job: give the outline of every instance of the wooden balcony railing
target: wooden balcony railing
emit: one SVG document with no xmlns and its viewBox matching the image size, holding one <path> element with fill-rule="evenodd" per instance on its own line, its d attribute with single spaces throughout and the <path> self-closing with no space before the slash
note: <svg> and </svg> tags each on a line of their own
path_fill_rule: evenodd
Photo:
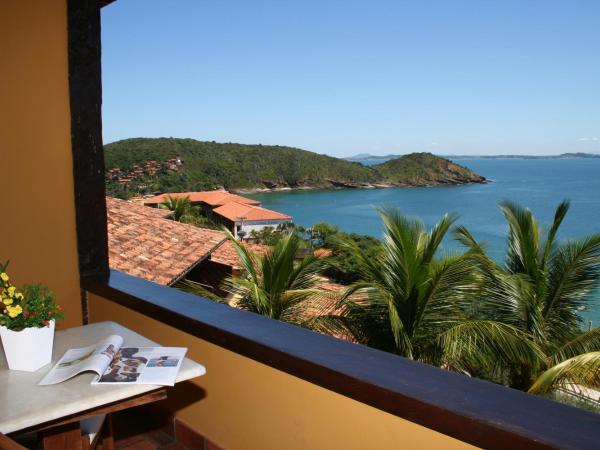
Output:
<svg viewBox="0 0 600 450">
<path fill-rule="evenodd" d="M 108 278 L 86 278 L 82 280 L 83 289 L 201 339 L 391 414 L 479 447 L 508 449 L 593 448 L 600 438 L 600 416 L 539 397 L 480 380 L 453 373 L 363 346 L 354 344 L 223 305 L 172 289 L 161 286 L 112 270 Z"/>
</svg>

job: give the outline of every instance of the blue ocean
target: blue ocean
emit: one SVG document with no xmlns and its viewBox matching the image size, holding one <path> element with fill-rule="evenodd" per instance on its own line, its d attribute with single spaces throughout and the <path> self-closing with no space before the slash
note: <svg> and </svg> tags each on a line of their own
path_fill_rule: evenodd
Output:
<svg viewBox="0 0 600 450">
<path fill-rule="evenodd" d="M 508 199 L 529 207 L 543 227 L 548 227 L 552 220 L 555 208 L 562 199 L 571 200 L 571 208 L 561 228 L 560 239 L 576 238 L 600 232 L 600 159 L 469 159 L 455 161 L 488 178 L 489 184 L 445 187 L 288 191 L 251 195 L 262 202 L 265 207 L 290 214 L 298 224 L 307 227 L 320 222 L 328 222 L 338 225 L 342 230 L 381 237 L 382 227 L 376 211 L 378 207 L 390 206 L 399 208 L 406 214 L 420 217 L 428 227 L 437 222 L 444 213 L 453 212 L 459 214 L 459 223 L 467 226 L 478 240 L 486 242 L 490 255 L 502 262 L 507 228 L 503 217 L 497 207 L 499 200 Z M 600 307 L 595 306 L 581 313 L 585 318 L 593 321 L 594 326 L 600 325 Z M 445 250 L 454 251 L 459 248 L 452 240 L 444 242 Z"/>
</svg>

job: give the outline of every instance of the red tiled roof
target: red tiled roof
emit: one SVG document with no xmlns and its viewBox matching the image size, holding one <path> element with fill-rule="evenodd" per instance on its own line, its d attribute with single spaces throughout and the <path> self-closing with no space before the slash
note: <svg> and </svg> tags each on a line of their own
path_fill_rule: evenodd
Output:
<svg viewBox="0 0 600 450">
<path fill-rule="evenodd" d="M 194 192 L 172 193 L 166 193 L 150 198 L 144 200 L 144 204 L 149 205 L 154 205 L 163 203 L 168 196 L 175 198 L 188 197 L 192 203 L 196 203 L 203 202 L 211 206 L 220 206 L 233 201 L 243 204 L 256 205 L 260 205 L 260 202 L 255 200 L 244 197 L 224 191 L 217 190 L 215 191 L 202 191 Z"/>
<path fill-rule="evenodd" d="M 241 269 L 240 259 L 236 249 L 229 239 L 222 243 L 216 250 L 212 252 L 210 259 L 219 263 L 228 265 L 235 269 Z M 264 255 L 269 249 L 268 245 L 243 243 L 243 245 L 257 255 Z"/>
<path fill-rule="evenodd" d="M 233 222 L 239 221 L 242 216 L 244 221 L 245 222 L 259 221 L 268 220 L 292 220 L 291 216 L 264 208 L 257 206 L 234 202 L 230 202 L 214 209 L 213 212 Z"/>
<path fill-rule="evenodd" d="M 324 258 L 329 257 L 333 255 L 333 251 L 331 249 L 323 248 L 318 248 L 314 250 L 313 255 L 318 258 Z"/>
<path fill-rule="evenodd" d="M 164 285 L 169 285 L 181 278 L 199 262 L 207 257 L 220 244 L 226 239 L 224 234 L 218 231 L 202 229 L 194 226 L 173 221 L 165 218 L 171 211 L 145 207 L 139 204 L 107 197 L 109 256 L 110 267 L 135 276 Z"/>
</svg>

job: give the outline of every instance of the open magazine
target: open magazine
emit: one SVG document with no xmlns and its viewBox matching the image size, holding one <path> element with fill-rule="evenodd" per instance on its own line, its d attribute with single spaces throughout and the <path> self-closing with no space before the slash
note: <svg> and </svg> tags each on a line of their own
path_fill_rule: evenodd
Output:
<svg viewBox="0 0 600 450">
<path fill-rule="evenodd" d="M 80 373 L 87 371 L 96 372 L 97 376 L 91 384 L 145 384 L 173 386 L 180 367 L 187 349 L 175 347 L 121 347 L 123 343 L 123 338 L 117 335 L 112 335 L 95 344 L 83 348 L 69 349 L 41 381 L 37 385 L 50 385 L 62 382 Z"/>
</svg>

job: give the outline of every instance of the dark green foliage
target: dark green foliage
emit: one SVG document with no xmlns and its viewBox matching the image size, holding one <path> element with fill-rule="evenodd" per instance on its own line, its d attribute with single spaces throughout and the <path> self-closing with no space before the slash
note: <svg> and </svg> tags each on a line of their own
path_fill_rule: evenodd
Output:
<svg viewBox="0 0 600 450">
<path fill-rule="evenodd" d="M 252 231 L 250 237 L 258 243 L 272 247 L 289 234 L 294 234 L 298 241 L 299 248 L 324 248 L 333 250 L 333 255 L 327 259 L 328 263 L 322 274 L 341 284 L 351 284 L 359 279 L 359 266 L 355 255 L 343 246 L 338 245 L 341 240 L 351 240 L 370 257 L 375 257 L 381 249 L 381 242 L 374 237 L 355 233 L 344 233 L 335 225 L 324 223 L 315 224 L 310 230 L 290 223 L 285 229 L 268 227 L 260 231 Z"/>
<path fill-rule="evenodd" d="M 198 214 L 194 215 L 190 215 L 186 216 L 182 222 L 196 226 L 200 228 L 204 228 L 222 231 L 223 225 L 216 222 L 198 213 Z"/>
<path fill-rule="evenodd" d="M 350 284 L 358 280 L 360 276 L 360 265 L 358 260 L 356 254 L 350 251 L 344 246 L 339 245 L 340 240 L 352 240 L 357 246 L 362 251 L 370 258 L 376 258 L 381 251 L 382 247 L 381 241 L 373 237 L 354 233 L 346 233 L 338 231 L 330 234 L 325 238 L 324 247 L 334 249 L 334 254 L 329 259 L 329 266 L 325 271 L 325 275 L 337 282 L 344 284 Z"/>
<path fill-rule="evenodd" d="M 218 296 L 206 287 L 200 283 L 185 279 L 180 281 L 171 286 L 182 291 L 202 297 L 213 301 L 217 303 L 227 304 L 226 300 Z"/>
<path fill-rule="evenodd" d="M 562 387 L 571 382 L 594 388 L 598 386 L 600 376 L 600 328 L 581 333 L 582 322 L 578 310 L 593 302 L 593 295 L 600 282 L 600 233 L 578 240 L 560 242 L 556 238 L 559 229 L 569 209 L 569 201 L 564 201 L 558 205 L 552 225 L 548 231 L 543 231 L 530 210 L 512 202 L 504 201 L 498 205 L 508 224 L 508 232 L 506 260 L 504 265 L 497 265 L 485 252 L 483 248 L 463 226 L 456 229 L 456 238 L 477 257 L 481 276 L 481 296 L 483 300 L 479 314 L 520 329 L 531 342 L 542 350 L 545 356 L 541 368 L 547 370 L 538 378 L 539 367 L 524 364 L 511 367 L 507 382 L 512 386 L 542 394 L 557 387 Z"/>
<path fill-rule="evenodd" d="M 198 215 L 198 208 L 193 206 L 189 198 L 190 197 L 177 197 L 167 196 L 162 204 L 159 205 L 159 208 L 168 210 L 172 212 L 171 218 L 176 221 L 181 222 L 187 223 L 187 217 L 192 218 Z"/>
<path fill-rule="evenodd" d="M 125 188 L 114 182 L 106 182 L 109 195 L 125 198 L 135 193 L 173 192 L 207 190 L 222 187 L 229 189 L 245 189 L 291 187 L 352 187 L 377 184 L 420 185 L 447 183 L 481 182 L 482 178 L 466 169 L 430 154 L 410 154 L 374 167 L 367 167 L 360 164 L 291 147 L 205 142 L 188 139 L 162 138 L 133 138 L 112 143 L 105 146 L 105 160 L 107 169 L 118 167 L 123 170 L 129 170 L 136 164 L 141 166 L 152 160 L 160 162 L 172 158 L 181 157 L 183 164 L 177 173 L 160 172 L 154 176 L 145 176 L 135 179 Z"/>
<path fill-rule="evenodd" d="M 209 218 L 201 214 L 200 208 L 196 206 L 193 206 L 188 197 L 178 197 L 166 196 L 165 201 L 159 205 L 159 208 L 168 210 L 172 212 L 171 219 L 180 222 L 193 225 L 202 228 L 206 228 L 218 230 L 222 230 L 223 226 L 213 221 Z"/>
<path fill-rule="evenodd" d="M 12 330 L 17 331 L 30 327 L 40 328 L 48 325 L 51 320 L 58 320 L 64 317 L 60 307 L 56 303 L 54 294 L 47 286 L 35 283 L 23 286 L 21 293 L 11 282 L 7 269 L 9 265 L 9 260 L 4 263 L 0 263 L 0 325 Z"/>
<path fill-rule="evenodd" d="M 345 311 L 343 316 L 321 318 L 323 326 L 333 325 L 333 331 L 343 327 L 359 342 L 382 350 L 450 369 L 470 373 L 476 368 L 494 369 L 517 363 L 533 364 L 540 359 L 540 353 L 535 346 L 530 344 L 516 327 L 492 321 L 472 318 L 469 310 L 478 293 L 477 258 L 469 253 L 451 256 L 437 253 L 444 237 L 455 223 L 457 217 L 446 215 L 428 231 L 421 221 L 408 218 L 395 209 L 380 210 L 380 215 L 384 225 L 384 234 L 380 249 L 375 256 L 369 255 L 351 239 L 343 239 L 337 244 L 355 257 L 359 279 L 342 293 L 340 303 Z"/>
<path fill-rule="evenodd" d="M 310 233 L 303 227 L 290 222 L 279 224 L 276 228 L 270 227 L 266 227 L 259 231 L 253 230 L 249 235 L 253 242 L 273 247 L 281 240 L 290 235 L 294 235 L 297 240 L 298 248 L 303 249 L 311 247 L 310 239 L 311 237 Z"/>
<path fill-rule="evenodd" d="M 257 243 L 269 246 L 273 246 L 277 244 L 277 243 L 286 235 L 279 230 L 272 227 L 266 227 L 259 231 L 253 230 L 250 234 L 250 238 Z"/>
<path fill-rule="evenodd" d="M 200 142 L 192 139 L 171 139 L 165 138 L 155 139 L 137 138 L 112 143 L 105 146 L 105 160 L 107 168 L 117 167 L 128 170 L 135 164 L 142 164 L 149 160 L 163 161 L 170 158 L 180 157 L 183 161 L 180 172 L 135 180 L 132 185 L 152 185 L 147 191 L 187 191 L 213 189 L 218 187 L 233 188 L 246 188 L 288 186 L 331 186 L 327 179 L 333 179 L 351 183 L 367 183 L 376 181 L 376 175 L 372 170 L 359 164 L 294 148 L 278 146 L 246 145 L 231 143 Z"/>
<path fill-rule="evenodd" d="M 401 184 L 414 185 L 416 186 L 434 184 L 459 184 L 484 182 L 485 178 L 478 175 L 467 168 L 454 163 L 449 160 L 434 155 L 430 153 L 413 153 L 399 158 L 390 160 L 374 167 L 387 182 Z"/>
<path fill-rule="evenodd" d="M 120 184 L 115 181 L 107 181 L 106 186 L 107 193 L 112 197 L 121 199 L 126 200 L 132 197 L 136 193 L 130 189 L 127 185 Z"/>
<path fill-rule="evenodd" d="M 244 274 L 242 277 L 228 277 L 223 284 L 223 288 L 235 298 L 237 307 L 275 319 L 304 326 L 310 326 L 310 318 L 306 313 L 312 306 L 319 304 L 318 300 L 324 298 L 327 294 L 317 287 L 317 280 L 316 276 L 321 270 L 323 262 L 313 255 L 308 255 L 298 262 L 296 256 L 299 249 L 299 240 L 295 235 L 289 234 L 279 240 L 271 250 L 263 255 L 258 256 L 237 241 L 228 231 L 228 237 L 238 253 Z"/>
</svg>

